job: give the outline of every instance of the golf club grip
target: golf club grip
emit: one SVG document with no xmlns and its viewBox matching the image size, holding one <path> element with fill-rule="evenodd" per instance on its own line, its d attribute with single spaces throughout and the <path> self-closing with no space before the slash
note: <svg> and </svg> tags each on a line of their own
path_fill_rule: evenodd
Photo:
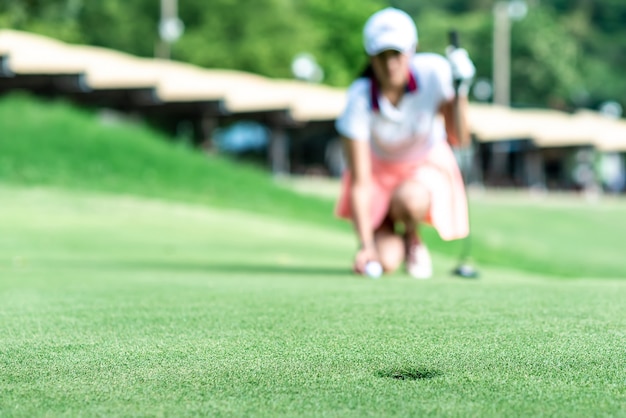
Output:
<svg viewBox="0 0 626 418">
<path fill-rule="evenodd" d="M 451 30 L 449 33 L 449 42 L 454 48 L 458 48 L 460 44 L 459 43 L 459 38 L 458 31 L 456 30 Z"/>
<path fill-rule="evenodd" d="M 448 35 L 449 39 L 449 43 L 454 49 L 459 48 L 460 43 L 459 40 L 459 34 L 457 30 L 455 29 L 451 29 L 453 30 L 450 30 Z M 461 80 L 455 79 L 453 83 L 454 85 L 456 95 L 458 98 L 458 92 L 461 82 Z"/>
</svg>

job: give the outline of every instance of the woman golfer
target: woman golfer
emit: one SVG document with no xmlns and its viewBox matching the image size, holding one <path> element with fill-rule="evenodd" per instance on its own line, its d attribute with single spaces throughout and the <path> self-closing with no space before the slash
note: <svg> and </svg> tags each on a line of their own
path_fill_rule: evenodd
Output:
<svg viewBox="0 0 626 418">
<path fill-rule="evenodd" d="M 365 24 L 363 32 L 365 50 L 369 57 L 369 66 L 362 76 L 350 85 L 346 108 L 335 123 L 344 145 L 347 168 L 342 180 L 342 189 L 336 208 L 337 215 L 353 221 L 359 244 L 354 261 L 354 271 L 364 275 L 368 261 L 379 261 L 385 272 L 393 272 L 404 261 L 408 274 L 422 280 L 432 276 L 431 256 L 419 236 L 419 227 L 423 222 L 432 225 L 444 240 L 459 239 L 468 236 L 469 228 L 466 197 L 462 177 L 450 145 L 467 146 L 470 137 L 458 138 L 457 132 L 468 132 L 465 117 L 469 84 L 475 73 L 475 68 L 464 49 L 447 48 L 447 58 L 431 53 L 416 53 L 417 31 L 413 20 L 405 12 L 392 8 L 386 8 L 372 15 Z M 462 80 L 459 97 L 456 101 L 453 80 Z"/>
</svg>

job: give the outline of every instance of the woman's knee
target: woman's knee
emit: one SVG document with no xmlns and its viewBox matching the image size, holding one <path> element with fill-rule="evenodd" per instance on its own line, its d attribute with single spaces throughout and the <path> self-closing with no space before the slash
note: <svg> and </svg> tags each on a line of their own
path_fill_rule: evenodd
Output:
<svg viewBox="0 0 626 418">
<path fill-rule="evenodd" d="M 413 218 L 415 220 L 421 220 L 426 214 L 430 206 L 430 194 L 427 188 L 420 184 L 414 181 L 407 181 L 399 186 L 393 194 L 391 202 L 391 211 L 396 219 L 401 219 L 407 217 Z"/>
<path fill-rule="evenodd" d="M 380 233 L 376 235 L 376 242 L 379 259 L 384 271 L 389 273 L 395 271 L 401 264 L 404 258 L 404 243 L 403 239 L 392 231 L 385 231 L 385 233 Z"/>
</svg>

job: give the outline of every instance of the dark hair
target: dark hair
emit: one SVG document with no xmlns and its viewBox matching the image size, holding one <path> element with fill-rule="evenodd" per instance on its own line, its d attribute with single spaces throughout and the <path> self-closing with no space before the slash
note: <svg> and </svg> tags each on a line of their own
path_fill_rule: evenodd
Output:
<svg viewBox="0 0 626 418">
<path fill-rule="evenodd" d="M 375 76 L 371 63 L 368 63 L 364 69 L 361 72 L 359 76 L 359 78 L 371 78 Z"/>
</svg>

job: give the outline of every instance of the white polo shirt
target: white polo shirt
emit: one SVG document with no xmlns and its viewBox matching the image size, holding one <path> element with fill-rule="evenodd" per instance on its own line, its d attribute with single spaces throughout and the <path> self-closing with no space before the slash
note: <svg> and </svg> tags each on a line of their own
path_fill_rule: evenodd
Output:
<svg viewBox="0 0 626 418">
<path fill-rule="evenodd" d="M 370 142 L 372 150 L 378 157 L 385 160 L 405 161 L 420 159 L 438 141 L 446 141 L 446 134 L 443 121 L 437 117 L 440 105 L 454 97 L 451 68 L 448 62 L 443 56 L 432 53 L 418 53 L 413 56 L 410 63 L 410 69 L 415 81 L 416 88 L 406 91 L 398 105 L 394 106 L 383 96 L 375 94 L 379 100 L 373 104 L 372 89 L 372 81 L 368 78 L 356 79 L 349 88 L 346 108 L 337 120 L 335 125 L 339 134 L 352 140 Z"/>
</svg>

